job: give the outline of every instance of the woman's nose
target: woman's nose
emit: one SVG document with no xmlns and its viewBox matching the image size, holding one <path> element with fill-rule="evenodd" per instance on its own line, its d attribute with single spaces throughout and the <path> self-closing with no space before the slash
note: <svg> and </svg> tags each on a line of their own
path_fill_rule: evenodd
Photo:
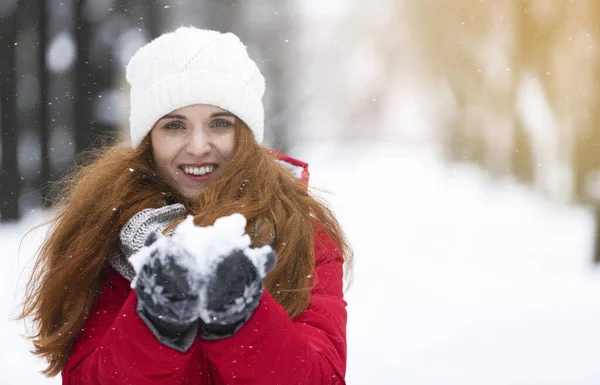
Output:
<svg viewBox="0 0 600 385">
<path fill-rule="evenodd" d="M 196 156 L 201 156 L 205 155 L 210 152 L 211 148 L 210 140 L 208 136 L 203 129 L 196 129 L 192 131 L 190 137 L 186 147 L 186 151 L 191 155 Z"/>
</svg>

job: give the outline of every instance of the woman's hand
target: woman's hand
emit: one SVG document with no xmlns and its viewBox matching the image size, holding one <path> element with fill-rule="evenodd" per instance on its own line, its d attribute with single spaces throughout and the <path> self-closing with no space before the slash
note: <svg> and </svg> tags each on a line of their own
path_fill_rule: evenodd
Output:
<svg viewBox="0 0 600 385">
<path fill-rule="evenodd" d="M 144 247 L 139 253 L 149 253 L 144 264 L 139 268 L 133 284 L 138 298 L 137 312 L 158 339 L 166 345 L 180 351 L 187 351 L 193 342 L 198 330 L 198 320 L 200 312 L 199 293 L 201 282 L 194 273 L 194 257 L 174 245 L 171 239 L 158 232 L 149 234 Z"/>
<path fill-rule="evenodd" d="M 218 339 L 227 337 L 236 333 L 250 317 L 258 305 L 264 286 L 263 282 L 267 273 L 272 270 L 276 263 L 275 253 L 269 250 L 262 258 L 256 259 L 249 258 L 246 253 L 255 251 L 250 249 L 244 250 L 233 250 L 225 257 L 206 275 L 206 279 L 203 283 L 200 296 L 202 304 L 200 316 L 204 324 L 202 328 L 202 336 L 206 339 Z"/>
<path fill-rule="evenodd" d="M 203 320 L 202 335 L 204 339 L 218 339 L 228 337 L 236 333 L 250 317 L 258 305 L 262 294 L 265 275 L 274 268 L 276 261 L 275 254 L 268 245 L 258 249 L 250 249 L 250 238 L 244 234 L 245 218 L 238 214 L 217 220 L 214 226 L 202 227 L 195 226 L 191 216 L 177 227 L 172 237 L 167 237 L 157 232 L 151 233 L 144 248 L 129 259 L 137 273 L 132 285 L 138 294 L 139 314 L 149 321 L 149 328 L 170 339 L 166 343 L 177 348 L 177 342 L 169 344 L 174 339 L 184 337 L 186 344 L 182 347 L 187 349 L 193 340 L 189 341 L 189 332 L 197 327 L 197 319 Z"/>
<path fill-rule="evenodd" d="M 158 339 L 165 344 L 181 351 L 187 350 L 193 341 L 197 332 L 197 288 L 192 289 L 191 282 L 185 279 L 185 273 L 178 263 L 184 256 L 170 255 L 159 259 L 156 251 L 148 258 L 148 262 L 136 275 L 136 291 L 138 299 L 137 312 Z M 173 204 L 162 207 L 145 209 L 139 212 L 128 220 L 120 232 L 120 248 L 124 256 L 128 258 L 140 251 L 144 246 L 148 247 L 161 237 L 165 228 L 178 218 L 182 218 L 185 214 L 185 207 L 181 204 Z M 191 309 L 196 311 L 194 315 Z"/>
</svg>

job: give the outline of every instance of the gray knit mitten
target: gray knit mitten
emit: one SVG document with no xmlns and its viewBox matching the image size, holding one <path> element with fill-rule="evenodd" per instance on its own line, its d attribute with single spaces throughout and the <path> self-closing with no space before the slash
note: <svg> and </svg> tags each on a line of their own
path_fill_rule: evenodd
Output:
<svg viewBox="0 0 600 385">
<path fill-rule="evenodd" d="M 181 309 L 197 308 L 195 294 L 191 294 L 190 288 L 183 290 L 186 283 L 185 276 L 177 264 L 173 263 L 164 264 L 154 258 L 153 263 L 145 268 L 142 274 L 138 274 L 136 290 L 138 295 L 137 312 L 158 340 L 164 344 L 180 351 L 186 351 L 191 345 L 198 331 L 197 319 L 188 319 L 185 315 L 179 314 Z M 159 237 L 166 227 L 176 220 L 183 217 L 186 211 L 182 204 L 172 204 L 159 208 L 154 208 L 142 210 L 129 219 L 120 232 L 120 248 L 127 266 L 126 275 L 133 279 L 135 272 L 127 260 L 145 246 L 149 246 Z M 157 287 L 169 287 L 173 293 L 165 291 L 164 296 L 169 295 L 169 307 L 160 306 L 153 301 L 151 290 L 155 287 L 156 280 L 162 284 Z"/>
<path fill-rule="evenodd" d="M 200 283 L 196 276 L 189 268 L 194 265 L 194 258 L 175 244 L 170 238 L 154 231 L 148 238 L 146 242 L 147 248 L 139 253 L 148 253 L 147 262 L 140 266 L 134 282 L 134 287 L 138 298 L 137 313 L 160 342 L 178 351 L 185 352 L 190 348 L 198 332 L 199 304 L 199 293 Z"/>
<path fill-rule="evenodd" d="M 201 332 L 203 338 L 209 340 L 215 340 L 229 337 L 237 333 L 258 307 L 264 288 L 264 278 L 276 265 L 276 254 L 269 248 L 267 252 L 248 248 L 244 250 L 234 249 L 228 252 L 220 261 L 204 274 L 200 294 L 200 298 L 202 303 L 200 317 L 203 321 Z"/>
</svg>

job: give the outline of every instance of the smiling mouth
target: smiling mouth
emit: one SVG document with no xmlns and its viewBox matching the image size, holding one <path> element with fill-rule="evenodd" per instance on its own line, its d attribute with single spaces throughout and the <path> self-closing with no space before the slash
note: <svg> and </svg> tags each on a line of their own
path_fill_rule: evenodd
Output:
<svg viewBox="0 0 600 385">
<path fill-rule="evenodd" d="M 215 165 L 207 165 L 200 167 L 186 166 L 182 166 L 180 167 L 183 171 L 186 174 L 192 176 L 204 176 L 212 174 L 217 168 L 217 166 Z"/>
</svg>

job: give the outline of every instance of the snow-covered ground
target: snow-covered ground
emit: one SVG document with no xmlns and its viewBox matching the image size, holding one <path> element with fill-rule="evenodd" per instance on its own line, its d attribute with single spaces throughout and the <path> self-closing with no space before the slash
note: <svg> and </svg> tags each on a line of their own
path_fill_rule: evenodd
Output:
<svg viewBox="0 0 600 385">
<path fill-rule="evenodd" d="M 312 185 L 330 191 L 321 194 L 333 205 L 355 249 L 354 281 L 347 295 L 349 306 L 347 384 L 467 385 L 471 384 L 578 385 L 600 384 L 600 272 L 590 264 L 593 223 L 590 214 L 581 208 L 554 203 L 508 180 L 494 181 L 470 166 L 446 165 L 432 151 L 391 144 L 361 142 L 343 147 L 309 144 L 297 148 L 291 153 L 311 163 Z M 14 292 L 19 278 L 21 286 L 26 278 L 19 275 L 43 235 L 42 231 L 33 232 L 24 241 L 17 259 L 20 238 L 41 216 L 35 212 L 18 225 L 0 225 L 0 315 L 0 361 L 3 367 L 0 384 L 39 384 L 60 383 L 57 379 L 47 380 L 35 372 L 43 366 L 28 353 L 29 345 L 18 335 L 24 331 L 22 325 L 8 318 L 20 294 Z"/>
</svg>

